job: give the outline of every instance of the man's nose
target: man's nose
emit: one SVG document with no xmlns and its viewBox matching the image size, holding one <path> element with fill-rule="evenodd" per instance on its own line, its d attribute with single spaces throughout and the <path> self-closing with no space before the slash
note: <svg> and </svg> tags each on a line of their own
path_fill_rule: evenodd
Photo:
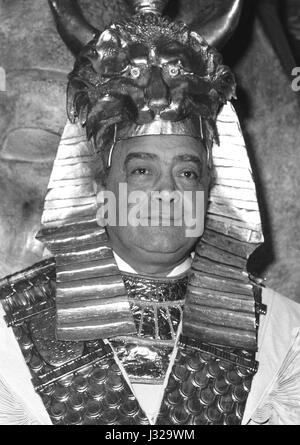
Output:
<svg viewBox="0 0 300 445">
<path fill-rule="evenodd" d="M 154 114 L 159 114 L 163 110 L 169 105 L 168 88 L 162 77 L 161 70 L 159 67 L 152 67 L 151 77 L 149 83 L 147 90 L 147 97 L 150 99 L 148 104 L 150 109 L 156 113 Z"/>
<path fill-rule="evenodd" d="M 157 198 L 159 201 L 163 201 L 173 203 L 177 202 L 179 200 L 179 196 L 180 192 L 177 189 L 174 179 L 171 174 L 167 175 L 164 175 L 161 179 L 157 185 L 156 189 L 159 193 L 157 194 Z"/>
</svg>

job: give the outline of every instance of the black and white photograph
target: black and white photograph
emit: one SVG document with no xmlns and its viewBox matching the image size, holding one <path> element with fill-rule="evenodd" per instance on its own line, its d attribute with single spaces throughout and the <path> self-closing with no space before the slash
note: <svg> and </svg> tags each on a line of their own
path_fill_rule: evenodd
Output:
<svg viewBox="0 0 300 445">
<path fill-rule="evenodd" d="M 159 440 L 200 440 L 203 426 L 281 426 L 300 424 L 300 0 L 0 0 L 0 426 L 101 426 L 99 439 L 146 443 Z"/>
</svg>

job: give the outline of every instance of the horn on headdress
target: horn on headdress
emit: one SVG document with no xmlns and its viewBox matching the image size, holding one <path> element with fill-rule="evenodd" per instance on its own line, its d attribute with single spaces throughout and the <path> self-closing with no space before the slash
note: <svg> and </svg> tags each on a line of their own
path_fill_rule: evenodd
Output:
<svg viewBox="0 0 300 445">
<path fill-rule="evenodd" d="M 216 5 L 216 7 L 212 9 L 211 13 L 205 16 L 204 19 L 196 20 L 189 25 L 191 29 L 195 31 L 205 39 L 209 45 L 219 49 L 222 48 L 232 35 L 238 25 L 244 0 L 223 0 Z"/>
<path fill-rule="evenodd" d="M 192 30 L 196 32 L 206 39 L 209 45 L 220 49 L 230 38 L 237 26 L 239 21 L 243 3 L 243 0 L 224 0 L 218 2 L 214 1 L 210 12 L 202 17 L 189 24 Z M 170 0 L 124 0 L 135 13 L 145 13 L 150 12 L 161 15 Z"/>
<path fill-rule="evenodd" d="M 78 4 L 77 0 L 48 0 L 56 22 L 57 28 L 63 40 L 74 55 L 77 55 L 86 44 L 96 36 L 97 29 L 90 25 L 84 17 Z M 191 28 L 205 38 L 209 45 L 219 48 L 223 46 L 231 36 L 238 24 L 242 8 L 243 0 L 224 0 L 214 7 L 211 13 L 200 19 L 189 24 Z M 128 5 L 136 13 L 152 13 L 161 15 L 169 0 L 125 0 Z"/>
<path fill-rule="evenodd" d="M 84 17 L 78 4 L 77 0 L 48 0 L 50 6 L 53 13 L 58 31 L 63 40 L 74 55 L 76 56 L 87 43 L 93 39 L 98 32 L 97 29 L 90 25 Z"/>
</svg>

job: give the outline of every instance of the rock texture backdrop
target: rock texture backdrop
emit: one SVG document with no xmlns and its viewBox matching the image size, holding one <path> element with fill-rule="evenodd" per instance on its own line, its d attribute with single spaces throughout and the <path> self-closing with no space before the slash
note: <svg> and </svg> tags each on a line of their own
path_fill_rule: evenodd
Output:
<svg viewBox="0 0 300 445">
<path fill-rule="evenodd" d="M 46 0 L 0 0 L 0 66 L 6 70 L 6 92 L 0 92 L 0 277 L 12 273 L 37 261 L 43 256 L 43 246 L 33 238 L 39 227 L 46 188 L 60 137 L 66 120 L 65 105 L 65 91 L 68 72 L 72 69 L 73 59 L 58 35 Z M 248 4 L 238 30 L 224 50 L 225 61 L 232 66 L 236 73 L 239 86 L 239 98 L 236 104 L 254 168 L 263 220 L 266 243 L 254 255 L 249 264 L 250 269 L 267 276 L 269 286 L 287 296 L 300 302 L 300 201 L 300 182 L 299 178 L 300 160 L 299 101 L 254 13 L 255 1 L 245 0 Z M 79 0 L 80 4 L 91 23 L 99 28 L 109 24 L 112 18 L 126 17 L 127 10 L 122 0 Z M 167 9 L 171 15 L 179 11 L 183 20 L 200 13 L 199 1 L 189 0 L 185 2 L 185 12 L 181 12 L 180 2 L 176 2 Z M 210 3 L 203 0 L 202 8 Z"/>
</svg>

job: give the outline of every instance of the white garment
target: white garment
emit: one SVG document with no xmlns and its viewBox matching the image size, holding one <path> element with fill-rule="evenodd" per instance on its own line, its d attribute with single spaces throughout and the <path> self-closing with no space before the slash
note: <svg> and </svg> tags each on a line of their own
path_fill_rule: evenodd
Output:
<svg viewBox="0 0 300 445">
<path fill-rule="evenodd" d="M 263 289 L 262 302 L 268 306 L 267 316 L 261 316 L 261 322 L 258 340 L 259 350 L 257 356 L 259 363 L 259 370 L 253 380 L 252 388 L 248 398 L 242 424 L 268 423 L 283 424 L 300 424 L 300 305 L 279 295 L 268 289 Z M 7 328 L 3 318 L 4 312 L 0 304 L 0 424 L 51 424 L 51 421 L 40 398 L 35 392 L 31 382 L 31 376 L 11 328 Z M 138 398 L 148 399 L 149 393 L 141 395 L 138 388 L 137 392 Z M 158 401 L 160 396 L 157 391 L 162 389 L 155 389 Z M 152 395 L 155 387 L 151 385 Z M 153 415 L 150 411 L 150 404 L 148 415 Z"/>
<path fill-rule="evenodd" d="M 11 328 L 7 328 L 4 319 L 5 313 L 0 303 L 0 424 L 8 425 L 19 424 L 32 424 L 51 425 L 52 423 L 40 397 L 36 393 L 31 382 L 31 374 L 26 364 L 16 339 Z"/>
<path fill-rule="evenodd" d="M 186 272 L 191 268 L 192 258 L 193 254 L 192 256 L 188 258 L 180 264 L 173 269 L 166 277 L 169 278 L 178 276 Z M 115 260 L 120 271 L 127 273 L 136 274 L 138 273 L 126 262 L 117 254 L 113 252 Z"/>
<path fill-rule="evenodd" d="M 268 311 L 266 316 L 261 316 L 261 322 L 258 334 L 258 350 L 257 359 L 259 363 L 259 369 L 253 380 L 252 387 L 247 402 L 242 424 L 255 424 L 300 425 L 300 304 L 286 298 L 269 289 L 264 289 L 262 295 L 262 302 L 267 305 Z"/>
</svg>

